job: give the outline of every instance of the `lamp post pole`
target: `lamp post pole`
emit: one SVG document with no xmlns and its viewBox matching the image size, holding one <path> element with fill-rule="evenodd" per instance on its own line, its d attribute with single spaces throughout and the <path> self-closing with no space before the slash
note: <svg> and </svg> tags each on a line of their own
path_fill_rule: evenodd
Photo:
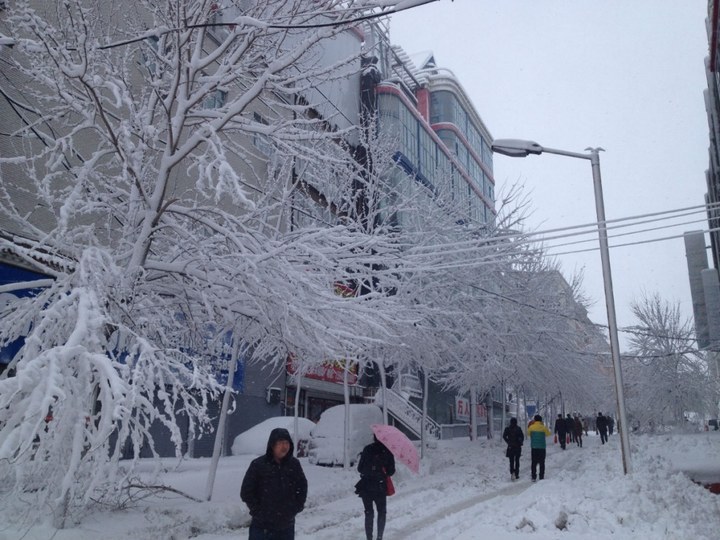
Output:
<svg viewBox="0 0 720 540">
<path fill-rule="evenodd" d="M 588 160 L 591 162 L 598 227 L 598 231 L 609 333 L 617 408 L 619 419 L 619 432 L 621 440 L 621 449 L 624 474 L 631 474 L 631 455 L 629 441 L 629 436 L 625 405 L 620 353 L 614 297 L 609 254 L 609 249 L 600 169 L 599 152 L 603 148 L 587 148 L 588 153 L 577 153 L 543 147 L 532 141 L 506 139 L 495 141 L 492 146 L 492 151 L 512 157 L 525 157 L 532 154 L 548 153 Z"/>
</svg>

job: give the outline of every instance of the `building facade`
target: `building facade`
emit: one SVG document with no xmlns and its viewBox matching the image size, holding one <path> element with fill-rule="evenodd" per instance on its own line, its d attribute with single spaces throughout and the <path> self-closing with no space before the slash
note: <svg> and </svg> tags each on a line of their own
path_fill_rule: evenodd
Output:
<svg viewBox="0 0 720 540">
<path fill-rule="evenodd" d="M 720 375 L 720 304 L 718 298 L 720 294 L 719 276 L 720 268 L 720 3 L 716 0 L 709 0 L 706 22 L 706 29 L 708 37 L 708 55 L 705 59 L 705 68 L 708 88 L 704 91 L 704 97 L 709 129 L 708 168 L 705 172 L 707 191 L 705 197 L 705 203 L 707 207 L 709 247 L 706 243 L 706 234 L 701 231 L 692 231 L 685 233 L 684 238 L 693 307 L 693 311 L 698 347 L 708 351 L 710 355 L 710 366 L 716 378 Z M 708 264 L 708 251 L 711 264 Z"/>
<path fill-rule="evenodd" d="M 710 232 L 710 251 L 714 269 L 720 268 L 720 12 L 720 3 L 716 0 L 708 0 L 708 15 L 706 19 L 706 28 L 708 36 L 709 56 L 705 58 L 705 67 L 708 86 L 704 93 L 704 98 L 708 118 L 709 132 L 709 165 L 706 171 L 706 181 L 707 191 L 705 199 L 708 209 L 708 221 Z"/>
</svg>

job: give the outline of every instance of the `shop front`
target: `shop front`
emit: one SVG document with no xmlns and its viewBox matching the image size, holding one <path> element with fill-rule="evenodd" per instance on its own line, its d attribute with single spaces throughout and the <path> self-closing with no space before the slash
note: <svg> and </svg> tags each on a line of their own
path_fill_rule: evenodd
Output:
<svg viewBox="0 0 720 540">
<path fill-rule="evenodd" d="M 343 385 L 347 361 L 329 361 L 313 366 L 305 371 L 300 381 L 299 416 L 317 422 L 322 412 L 333 406 L 344 403 L 344 389 Z M 287 363 L 284 408 L 284 415 L 294 415 L 297 390 L 297 362 L 292 356 Z M 364 403 L 364 387 L 359 386 L 358 369 L 357 363 L 351 363 L 347 375 L 347 380 L 350 403 Z"/>
</svg>

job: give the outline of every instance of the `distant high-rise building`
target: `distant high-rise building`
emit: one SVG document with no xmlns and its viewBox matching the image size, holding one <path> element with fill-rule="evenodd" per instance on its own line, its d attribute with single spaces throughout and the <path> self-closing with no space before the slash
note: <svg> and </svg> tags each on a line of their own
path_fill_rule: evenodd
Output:
<svg viewBox="0 0 720 540">
<path fill-rule="evenodd" d="M 707 191 L 706 200 L 710 233 L 710 247 L 713 265 L 716 270 L 720 267 L 720 38 L 720 3 L 716 0 L 708 0 L 708 15 L 706 23 L 709 45 L 709 55 L 705 60 L 705 64 L 708 87 L 704 94 L 709 126 L 709 166 L 706 172 Z"/>
<path fill-rule="evenodd" d="M 705 64 L 708 87 L 704 93 L 709 129 L 709 164 L 706 174 L 707 191 L 705 197 L 707 208 L 708 224 L 710 244 L 706 247 L 706 235 L 701 232 L 686 233 L 685 241 L 698 347 L 704 349 L 715 349 L 720 331 L 720 292 L 718 284 L 718 269 L 720 269 L 720 39 L 720 2 L 716 0 L 709 0 L 706 24 L 709 54 L 705 59 Z M 706 251 L 709 249 L 713 266 L 708 267 Z"/>
<path fill-rule="evenodd" d="M 684 240 L 690 285 L 697 342 L 699 348 L 706 348 L 710 343 L 707 308 L 705 297 L 702 274 L 708 270 L 708 264 L 705 243 L 705 237 L 703 231 L 693 231 L 684 233 Z"/>
</svg>

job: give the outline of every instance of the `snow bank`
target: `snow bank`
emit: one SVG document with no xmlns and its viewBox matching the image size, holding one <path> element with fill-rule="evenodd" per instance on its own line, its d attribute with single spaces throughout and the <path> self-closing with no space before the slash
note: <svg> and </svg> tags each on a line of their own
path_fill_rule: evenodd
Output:
<svg viewBox="0 0 720 540">
<path fill-rule="evenodd" d="M 248 454 L 256 456 L 262 455 L 266 453 L 268 439 L 272 430 L 276 428 L 283 428 L 288 430 L 295 444 L 296 454 L 299 445 L 298 441 L 308 441 L 310 437 L 310 432 L 316 426 L 313 422 L 305 418 L 298 418 L 298 434 L 297 441 L 294 436 L 294 416 L 283 416 L 270 418 L 256 425 L 237 436 L 234 440 L 231 449 L 232 455 L 244 455 Z"/>
</svg>

